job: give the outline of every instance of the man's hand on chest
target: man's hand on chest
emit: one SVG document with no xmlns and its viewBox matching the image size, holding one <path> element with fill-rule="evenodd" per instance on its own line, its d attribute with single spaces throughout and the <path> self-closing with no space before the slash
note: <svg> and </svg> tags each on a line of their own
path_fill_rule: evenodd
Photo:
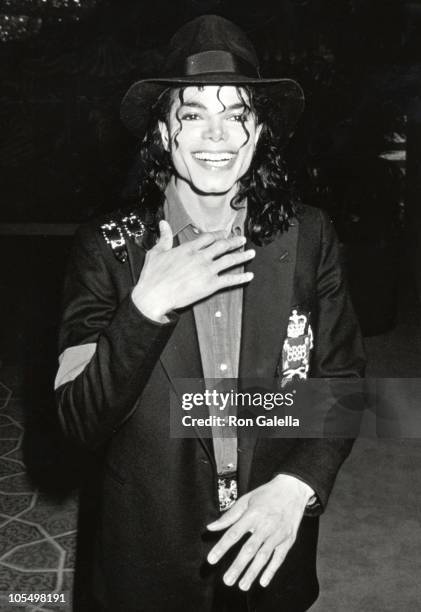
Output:
<svg viewBox="0 0 421 612">
<path fill-rule="evenodd" d="M 173 237 L 170 225 L 165 221 L 160 221 L 160 240 L 147 254 L 140 277 L 132 293 L 132 300 L 140 311 L 146 316 L 159 322 L 165 321 L 165 317 L 170 311 L 190 305 L 222 289 L 250 282 L 254 275 L 248 272 L 236 273 L 224 272 L 244 264 L 255 256 L 255 250 L 238 251 L 246 242 L 244 236 L 225 237 L 225 232 L 211 232 L 202 234 L 197 239 L 173 248 Z"/>
</svg>

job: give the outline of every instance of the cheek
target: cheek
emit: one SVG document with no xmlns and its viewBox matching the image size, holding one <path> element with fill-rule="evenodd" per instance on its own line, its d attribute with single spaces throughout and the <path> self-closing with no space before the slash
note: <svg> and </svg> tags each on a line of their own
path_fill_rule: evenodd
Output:
<svg viewBox="0 0 421 612">
<path fill-rule="evenodd" d="M 256 140 L 256 130 L 251 127 L 247 126 L 248 133 L 246 133 L 241 129 L 236 135 L 236 142 L 240 155 L 243 160 L 249 159 L 253 156 L 256 146 L 255 142 Z"/>
<path fill-rule="evenodd" d="M 172 138 L 171 152 L 173 163 L 176 168 L 185 167 L 190 165 L 192 161 L 190 152 L 194 141 L 192 131 L 183 127 L 183 130 L 177 135 L 176 131 Z"/>
<path fill-rule="evenodd" d="M 178 141 L 178 145 L 173 142 L 171 149 L 172 160 L 174 165 L 176 168 L 185 167 L 188 162 L 188 154 L 186 150 L 183 146 L 182 142 Z"/>
<path fill-rule="evenodd" d="M 253 142 L 248 143 L 243 149 L 243 152 L 241 158 L 241 168 L 242 172 L 246 172 L 250 166 L 251 163 L 254 155 L 255 149 Z"/>
<path fill-rule="evenodd" d="M 171 129 L 171 136 L 172 146 L 175 147 L 177 142 L 180 149 L 188 149 L 192 144 L 198 137 L 198 130 L 195 126 L 194 122 L 189 122 L 185 121 L 181 126 L 178 122 L 173 122 Z"/>
<path fill-rule="evenodd" d="M 192 171 L 188 159 L 179 151 L 172 156 L 173 165 L 177 173 L 182 177 L 186 178 L 192 176 Z"/>
</svg>

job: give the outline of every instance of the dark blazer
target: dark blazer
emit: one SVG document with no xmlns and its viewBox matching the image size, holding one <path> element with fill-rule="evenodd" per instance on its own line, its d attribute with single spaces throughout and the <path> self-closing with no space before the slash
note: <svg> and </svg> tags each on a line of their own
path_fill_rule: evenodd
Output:
<svg viewBox="0 0 421 612">
<path fill-rule="evenodd" d="M 215 569 L 206 563 L 206 555 L 220 534 L 209 534 L 205 526 L 220 515 L 214 485 L 216 470 L 210 439 L 174 439 L 169 437 L 169 390 L 178 390 L 176 378 L 201 378 L 202 370 L 192 308 L 186 308 L 163 325 L 150 321 L 137 310 L 129 295 L 139 276 L 145 257 L 144 241 L 126 240 L 127 262 L 121 263 L 101 235 L 98 223 L 91 223 L 78 230 L 64 289 L 64 307 L 59 350 L 96 341 L 97 351 L 82 373 L 57 389 L 59 418 L 65 434 L 104 455 L 96 538 L 94 591 L 104 608 L 113 612 L 210 611 L 215 581 L 221 579 L 224 563 Z M 300 206 L 294 226 L 266 246 L 257 246 L 255 259 L 247 266 L 256 276 L 244 290 L 243 319 L 240 358 L 240 378 L 273 378 L 277 375 L 289 318 L 294 306 L 310 314 L 314 337 L 309 375 L 320 377 L 361 377 L 364 367 L 364 352 L 361 337 L 340 267 L 338 241 L 326 215 L 315 208 Z M 297 612 L 307 609 L 317 596 L 318 586 L 315 565 L 318 524 L 317 516 L 324 509 L 338 469 L 350 451 L 352 440 L 300 439 L 239 439 L 239 495 L 268 481 L 277 473 L 289 473 L 305 481 L 316 491 L 319 502 L 311 516 L 304 516 L 296 542 L 267 590 L 256 586 L 248 596 L 251 610 Z"/>
</svg>

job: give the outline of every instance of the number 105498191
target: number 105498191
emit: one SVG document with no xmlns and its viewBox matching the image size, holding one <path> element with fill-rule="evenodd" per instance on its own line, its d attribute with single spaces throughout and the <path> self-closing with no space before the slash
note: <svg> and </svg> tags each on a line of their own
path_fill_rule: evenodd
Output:
<svg viewBox="0 0 421 612">
<path fill-rule="evenodd" d="M 42 603 L 66 603 L 66 598 L 64 593 L 20 593 L 8 593 L 8 602 L 14 604 L 31 603 L 37 604 Z"/>
</svg>

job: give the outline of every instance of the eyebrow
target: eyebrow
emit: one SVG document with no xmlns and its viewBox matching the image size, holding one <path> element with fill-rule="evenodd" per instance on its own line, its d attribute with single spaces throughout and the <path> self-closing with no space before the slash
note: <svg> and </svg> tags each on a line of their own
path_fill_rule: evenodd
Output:
<svg viewBox="0 0 421 612">
<path fill-rule="evenodd" d="M 193 108 L 197 108 L 203 110 L 208 110 L 206 106 L 203 104 L 199 102 L 191 101 L 184 101 L 180 108 L 186 107 Z M 225 107 L 221 112 L 232 110 L 237 110 L 244 109 L 246 105 L 241 102 L 230 105 L 226 106 L 224 105 Z"/>
</svg>

